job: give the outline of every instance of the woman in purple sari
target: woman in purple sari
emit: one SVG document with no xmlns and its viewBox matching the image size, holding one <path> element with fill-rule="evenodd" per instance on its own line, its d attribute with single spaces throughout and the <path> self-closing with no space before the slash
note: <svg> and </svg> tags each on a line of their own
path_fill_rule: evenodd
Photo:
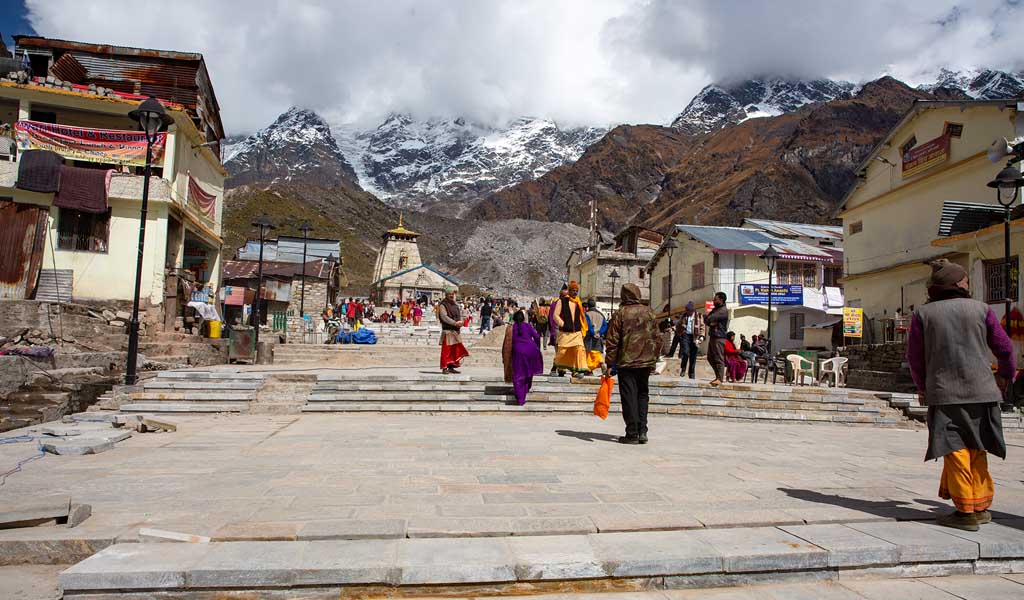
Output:
<svg viewBox="0 0 1024 600">
<path fill-rule="evenodd" d="M 534 376 L 544 373 L 543 359 L 540 348 L 540 336 L 534 327 L 525 321 L 525 314 L 521 309 L 513 314 L 513 323 L 507 326 L 502 348 L 502 355 L 504 370 L 504 382 L 512 383 L 517 402 L 520 406 L 525 404 L 527 394 L 530 390 Z"/>
</svg>

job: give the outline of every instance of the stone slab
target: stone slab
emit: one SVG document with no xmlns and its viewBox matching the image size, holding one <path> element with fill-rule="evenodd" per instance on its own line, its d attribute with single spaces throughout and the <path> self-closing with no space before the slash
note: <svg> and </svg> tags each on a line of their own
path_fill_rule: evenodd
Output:
<svg viewBox="0 0 1024 600">
<path fill-rule="evenodd" d="M 404 585 L 503 582 L 515 581 L 514 558 L 506 540 L 502 538 L 478 538 L 474 539 L 409 539 L 399 545 L 396 563 L 401 570 L 400 583 Z"/>
<path fill-rule="evenodd" d="M 0 498 L 0 528 L 7 524 L 44 519 L 50 519 L 68 517 L 71 506 L 71 497 L 67 495 L 57 494 L 56 495 L 24 496 L 8 496 Z"/>
<path fill-rule="evenodd" d="M 190 588 L 228 588 L 287 587 L 294 583 L 296 574 L 303 567 L 303 557 L 307 542 L 225 542 L 204 544 L 188 544 L 193 547 L 208 548 L 201 560 L 197 561 L 186 574 L 186 585 Z"/>
<path fill-rule="evenodd" d="M 742 572 L 781 571 L 824 568 L 828 565 L 828 555 L 826 551 L 795 536 L 773 527 L 697 530 L 688 533 L 710 545 L 722 556 L 724 572 L 731 573 Z"/>
<path fill-rule="evenodd" d="M 844 581 L 843 586 L 857 593 L 866 600 L 960 600 L 958 597 L 938 589 L 921 580 L 915 579 L 885 579 L 873 580 L 866 579 L 853 581 Z"/>
<path fill-rule="evenodd" d="M 691 515 L 687 513 L 676 513 L 636 514 L 619 511 L 612 513 L 591 514 L 590 517 L 599 532 L 604 533 L 638 531 L 652 531 L 694 529 L 702 528 L 703 524 Z"/>
<path fill-rule="evenodd" d="M 412 517 L 408 522 L 406 529 L 407 537 L 412 538 L 469 537 L 491 537 L 512 535 L 513 531 L 512 521 L 506 518 L 485 517 L 473 518 L 430 517 Z"/>
<path fill-rule="evenodd" d="M 210 536 L 213 541 L 293 541 L 298 539 L 298 532 L 303 525 L 302 522 L 293 521 L 291 522 L 241 522 L 229 523 L 218 529 Z"/>
<path fill-rule="evenodd" d="M 91 516 L 92 512 L 92 507 L 88 504 L 75 504 L 71 504 L 67 519 L 66 527 L 73 528 L 78 526 Z"/>
<path fill-rule="evenodd" d="M 396 563 L 398 540 L 328 540 L 307 542 L 304 549 L 301 568 L 296 571 L 294 581 L 295 585 L 343 585 L 364 584 L 396 585 L 400 580 L 401 572 Z"/>
<path fill-rule="evenodd" d="M 597 529 L 591 518 L 579 516 L 581 517 L 537 517 L 512 519 L 512 536 L 559 536 L 564 535 L 597 533 Z"/>
<path fill-rule="evenodd" d="M 929 584 L 956 597 L 971 600 L 1000 600 L 1024 597 L 1024 585 L 1012 580 L 1001 577 L 960 577 L 958 578 L 939 578 L 927 581 Z"/>
<path fill-rule="evenodd" d="M 406 521 L 402 519 L 340 519 L 336 520 L 316 520 L 307 522 L 298 530 L 297 539 L 302 540 L 347 540 L 370 539 L 398 539 L 406 537 Z"/>
<path fill-rule="evenodd" d="M 59 438 L 54 438 L 54 441 L 41 441 L 40 445 L 43 450 L 50 453 L 60 455 L 72 455 L 77 456 L 101 453 L 114 448 L 114 442 L 105 439 L 93 438 L 76 437 L 67 439 Z"/>
<path fill-rule="evenodd" d="M 978 543 L 963 539 L 952 534 L 953 530 L 916 522 L 880 523 L 851 523 L 848 527 L 894 544 L 899 548 L 899 562 L 932 562 L 966 560 L 975 560 L 980 556 Z"/>
<path fill-rule="evenodd" d="M 980 558 L 993 558 L 1016 559 L 1024 558 L 1024 531 L 994 522 L 981 526 L 979 532 L 969 532 L 950 529 L 946 530 L 956 537 L 978 543 Z"/>
<path fill-rule="evenodd" d="M 186 572 L 194 565 L 201 560 L 209 549 L 209 545 L 187 544 L 115 544 L 62 572 L 59 577 L 61 587 L 66 591 L 110 590 L 127 589 L 180 589 L 186 586 Z"/>
<path fill-rule="evenodd" d="M 896 564 L 899 559 L 899 549 L 893 544 L 843 525 L 833 524 L 823 524 L 819 525 L 783 526 L 780 529 L 828 551 L 828 567 L 848 567 L 884 565 Z"/>
<path fill-rule="evenodd" d="M 564 535 L 552 536 L 514 537 L 507 542 L 515 558 L 515 574 L 520 581 L 561 580 L 603 578 L 607 575 L 590 542 L 590 536 Z"/>
<path fill-rule="evenodd" d="M 722 554 L 705 541 L 695 536 L 693 531 L 656 531 L 639 533 L 618 533 L 596 534 L 589 536 L 596 555 L 608 575 L 615 577 L 640 577 L 721 572 L 723 568 Z"/>
</svg>

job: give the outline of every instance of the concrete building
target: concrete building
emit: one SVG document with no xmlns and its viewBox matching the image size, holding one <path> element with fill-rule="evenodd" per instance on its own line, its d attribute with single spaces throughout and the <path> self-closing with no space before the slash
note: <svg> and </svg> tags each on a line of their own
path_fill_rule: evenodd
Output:
<svg viewBox="0 0 1024 600">
<path fill-rule="evenodd" d="M 449 285 L 458 287 L 458 282 L 446 274 L 431 266 L 422 263 L 417 243 L 419 234 L 404 227 L 404 223 L 401 217 L 398 226 L 385 232 L 383 236 L 383 243 L 376 262 L 371 290 L 372 297 L 378 305 L 389 303 L 393 300 L 417 299 L 426 295 L 431 301 L 440 300 L 443 296 L 443 289 Z"/>
<path fill-rule="evenodd" d="M 866 318 L 879 324 L 894 318 L 897 312 L 909 312 L 926 301 L 926 282 L 931 270 L 923 261 L 944 256 L 968 268 L 976 295 L 993 302 L 993 284 L 1001 289 L 1001 272 L 991 260 L 1003 257 L 1001 231 L 982 226 L 971 232 L 946 228 L 946 233 L 958 233 L 940 238 L 944 204 L 951 212 L 962 213 L 953 202 L 992 206 L 997 204 L 995 191 L 985 186 L 1005 166 L 1005 159 L 993 164 L 985 154 L 994 141 L 1024 134 L 1020 105 L 1017 100 L 918 101 L 864 160 L 857 170 L 859 179 L 838 207 L 845 233 L 845 286 L 848 306 L 863 307 Z M 1012 248 L 1020 249 L 1020 240 L 1017 232 Z M 992 303 L 1002 316 L 1002 304 Z M 1019 281 L 1014 287 L 1019 298 Z"/>
<path fill-rule="evenodd" d="M 621 287 L 630 282 L 641 288 L 642 301 L 648 302 L 650 298 L 650 288 L 646 270 L 647 264 L 654 255 L 663 238 L 660 233 L 636 226 L 630 226 L 615 236 L 613 243 L 601 243 L 596 248 L 586 247 L 573 250 L 566 262 L 568 280 L 576 280 L 580 285 L 580 297 L 586 299 L 595 298 L 599 308 L 607 314 L 618 306 Z M 619 276 L 615 279 L 609 277 L 613 271 Z"/>
<path fill-rule="evenodd" d="M 11 246 L 0 250 L 0 298 L 33 298 L 55 300 L 129 300 L 133 297 L 143 179 L 145 141 L 141 145 L 141 157 L 113 143 L 96 145 L 95 139 L 139 138 L 139 125 L 127 115 L 149 96 L 158 98 L 174 121 L 166 129 L 162 152 L 156 152 L 150 186 L 141 291 L 142 306 L 159 309 L 165 323 L 172 323 L 192 294 L 208 294 L 219 285 L 223 186 L 226 173 L 219 159 L 223 130 L 216 98 L 202 54 L 134 48 L 56 40 L 31 36 L 15 36 L 17 57 L 27 56 L 31 68 L 0 79 L 0 122 L 16 130 L 19 148 L 16 156 L 7 144 L 0 144 L 0 153 L 13 160 L 0 161 L 0 230 Z M 55 151 L 64 158 L 65 167 L 85 167 L 111 170 L 104 212 L 87 212 L 55 206 L 55 194 L 22 190 L 18 185 L 20 160 L 26 150 L 41 148 Z"/>
<path fill-rule="evenodd" d="M 773 307 L 773 336 L 775 349 L 806 347 L 805 328 L 820 326 L 842 314 L 842 292 L 838 283 L 842 273 L 842 246 L 841 229 L 837 227 L 748 219 L 739 227 L 677 225 L 672 236 L 679 246 L 671 253 L 672 279 L 670 287 L 668 273 L 669 255 L 663 242 L 647 266 L 651 283 L 651 303 L 659 311 L 664 311 L 671 299 L 672 314 L 680 312 L 689 300 L 695 302 L 700 313 L 718 290 L 726 293 L 731 316 L 730 329 L 749 338 L 767 333 L 768 313 L 766 301 L 754 294 L 752 286 L 768 284 L 768 265 L 758 256 L 771 244 L 781 253 L 771 282 L 792 287 L 788 305 L 775 291 Z"/>
</svg>

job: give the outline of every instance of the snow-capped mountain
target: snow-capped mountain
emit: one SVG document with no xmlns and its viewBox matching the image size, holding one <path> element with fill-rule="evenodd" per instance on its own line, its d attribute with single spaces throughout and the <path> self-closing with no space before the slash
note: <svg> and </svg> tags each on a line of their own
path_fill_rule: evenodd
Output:
<svg viewBox="0 0 1024 600">
<path fill-rule="evenodd" d="M 829 101 L 850 96 L 857 86 L 853 83 L 823 79 L 809 81 L 789 80 L 778 78 L 749 79 L 737 84 L 725 86 L 714 84 L 705 87 L 672 122 L 671 126 L 684 133 L 693 134 L 705 133 L 752 118 L 775 116 L 793 111 L 808 103 Z"/>
<path fill-rule="evenodd" d="M 253 183 L 294 182 L 301 181 L 328 188 L 342 186 L 359 189 L 358 179 L 355 172 L 342 153 L 327 123 L 313 111 L 297 107 L 292 107 L 276 119 L 271 125 L 240 141 L 226 144 L 224 151 L 224 163 L 230 175 L 227 184 L 230 188 Z"/>
<path fill-rule="evenodd" d="M 919 85 L 918 89 L 931 92 L 939 88 L 950 88 L 960 90 L 973 99 L 984 99 L 1012 98 L 1024 91 L 1024 73 L 1012 73 L 991 69 L 979 69 L 956 71 L 945 69 L 940 71 L 934 84 Z"/>
<path fill-rule="evenodd" d="M 555 122 L 545 119 L 519 118 L 500 128 L 476 124 L 460 118 L 417 121 L 407 115 L 392 114 L 375 129 L 361 132 L 345 126 L 335 127 L 334 131 L 343 151 L 355 168 L 362 186 L 392 204 L 425 208 L 451 199 L 459 210 L 467 205 L 462 200 L 471 201 L 519 182 L 536 178 L 557 167 L 576 160 L 588 146 L 602 137 L 606 131 L 596 128 L 561 129 Z"/>
</svg>

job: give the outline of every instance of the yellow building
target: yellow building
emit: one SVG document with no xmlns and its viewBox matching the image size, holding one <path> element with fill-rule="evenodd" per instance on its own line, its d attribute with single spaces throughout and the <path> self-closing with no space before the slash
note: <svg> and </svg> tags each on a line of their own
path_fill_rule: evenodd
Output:
<svg viewBox="0 0 1024 600">
<path fill-rule="evenodd" d="M 938 240 L 944 203 L 961 202 L 989 205 L 997 204 L 995 191 L 985 186 L 1003 168 L 1005 160 L 994 164 L 985 154 L 995 140 L 1013 139 L 1021 128 L 1014 125 L 1022 119 L 1016 100 L 918 101 L 866 158 L 857 170 L 859 180 L 839 205 L 845 236 L 845 287 L 848 306 L 863 307 L 866 319 L 883 320 L 893 318 L 899 308 L 905 313 L 926 302 L 926 282 L 931 270 L 923 262 L 934 257 L 947 257 L 970 270 L 975 289 L 984 275 L 984 260 L 1003 257 L 1001 241 L 992 246 L 984 235 Z"/>
<path fill-rule="evenodd" d="M 160 307 L 166 299 L 175 301 L 179 292 L 178 279 L 193 283 L 185 288 L 204 294 L 219 286 L 224 170 L 219 158 L 223 130 L 219 109 L 202 55 L 84 43 L 16 35 L 16 54 L 28 64 L 15 78 L 0 79 L 0 122 L 18 131 L 19 151 L 0 160 L 0 230 L 24 240 L 24 253 L 2 251 L 0 271 L 19 270 L 16 284 L 10 276 L 0 286 L 0 297 L 72 300 L 129 300 L 133 299 L 143 183 L 141 157 L 119 154 L 117 148 L 105 147 L 91 154 L 83 150 L 100 130 L 140 131 L 138 124 L 127 114 L 149 95 L 158 98 L 173 121 L 166 129 L 165 152 L 155 160 L 150 184 L 141 291 L 142 306 Z M 27 191 L 18 186 L 20 160 L 26 150 L 38 148 L 43 142 L 23 132 L 38 130 L 50 135 L 59 128 L 71 134 L 71 141 L 44 145 L 62 155 L 65 166 L 110 170 L 106 212 L 85 212 L 55 206 L 55 194 Z M 36 229 L 22 227 L 27 220 L 39 223 Z M 171 319 L 179 309 L 165 311 Z"/>
</svg>

